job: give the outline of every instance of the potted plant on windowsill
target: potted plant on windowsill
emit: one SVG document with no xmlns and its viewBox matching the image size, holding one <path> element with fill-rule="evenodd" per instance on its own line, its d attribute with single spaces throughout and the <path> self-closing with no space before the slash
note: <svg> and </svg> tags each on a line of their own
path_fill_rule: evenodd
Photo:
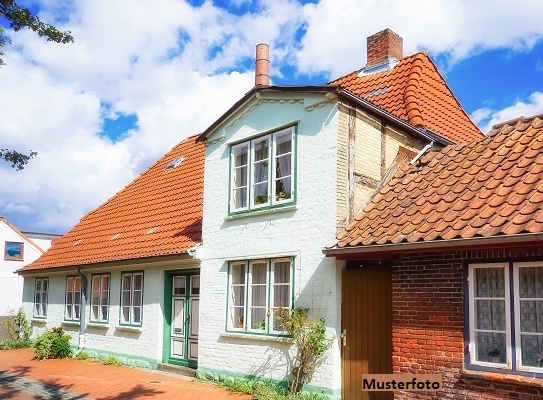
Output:
<svg viewBox="0 0 543 400">
<path fill-rule="evenodd" d="M 495 348 L 487 353 L 489 357 L 491 362 L 496 363 L 500 363 L 501 353 L 497 348 Z"/>
<path fill-rule="evenodd" d="M 238 321 L 238 328 L 243 328 L 244 326 L 243 316 L 241 315 L 240 315 L 237 317 Z"/>
</svg>

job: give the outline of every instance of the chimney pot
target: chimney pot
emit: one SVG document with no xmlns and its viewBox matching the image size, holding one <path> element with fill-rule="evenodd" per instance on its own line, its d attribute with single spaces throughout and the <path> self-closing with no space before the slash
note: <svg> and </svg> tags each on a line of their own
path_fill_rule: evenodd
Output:
<svg viewBox="0 0 543 400">
<path fill-rule="evenodd" d="M 400 60 L 403 56 L 403 39 L 393 31 L 387 28 L 371 36 L 367 37 L 367 60 L 366 69 L 370 68 L 374 66 L 395 60 Z"/>
<path fill-rule="evenodd" d="M 270 83 L 269 74 L 270 65 L 269 54 L 269 48 L 268 44 L 261 43 L 256 46 L 256 57 L 255 80 L 255 86 L 263 85 L 268 87 Z"/>
</svg>

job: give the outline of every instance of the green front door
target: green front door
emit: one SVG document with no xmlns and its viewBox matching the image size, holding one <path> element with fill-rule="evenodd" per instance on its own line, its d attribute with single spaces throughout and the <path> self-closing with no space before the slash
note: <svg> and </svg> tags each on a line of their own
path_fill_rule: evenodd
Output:
<svg viewBox="0 0 543 400">
<path fill-rule="evenodd" d="M 164 327 L 164 341 L 163 362 L 167 363 L 187 366 L 197 368 L 198 350 L 199 306 L 200 276 L 198 271 L 192 272 L 184 272 L 165 272 L 165 288 L 164 311 L 165 322 Z"/>
</svg>

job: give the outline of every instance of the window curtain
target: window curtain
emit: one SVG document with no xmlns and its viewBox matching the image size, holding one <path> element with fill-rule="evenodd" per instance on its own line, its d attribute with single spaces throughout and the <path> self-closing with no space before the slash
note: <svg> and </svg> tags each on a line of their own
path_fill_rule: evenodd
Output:
<svg viewBox="0 0 543 400">
<path fill-rule="evenodd" d="M 269 153 L 269 140 L 265 139 L 255 143 L 254 154 L 254 187 L 253 198 L 255 204 L 262 204 L 268 202 L 268 175 Z"/>
<path fill-rule="evenodd" d="M 276 143 L 277 150 L 276 151 L 277 156 L 276 163 L 276 198 L 280 200 L 279 194 L 282 192 L 289 194 L 286 198 L 290 198 L 291 192 L 291 177 L 292 167 L 291 163 L 292 141 L 290 134 L 285 136 L 278 137 Z"/>
<path fill-rule="evenodd" d="M 250 328 L 253 329 L 264 330 L 266 327 L 266 315 L 267 311 L 266 307 L 267 275 L 268 264 L 263 262 L 252 264 L 251 281 L 251 324 Z"/>
<path fill-rule="evenodd" d="M 521 357 L 523 366 L 543 367 L 543 267 L 521 267 L 519 270 L 519 290 L 520 314 Z"/>
</svg>

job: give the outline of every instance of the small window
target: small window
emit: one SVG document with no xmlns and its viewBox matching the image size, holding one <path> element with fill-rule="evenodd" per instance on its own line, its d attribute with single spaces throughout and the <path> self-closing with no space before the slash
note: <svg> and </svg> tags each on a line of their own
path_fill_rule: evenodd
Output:
<svg viewBox="0 0 543 400">
<path fill-rule="evenodd" d="M 141 326 L 142 322 L 143 300 L 143 272 L 138 272 L 136 273 L 123 273 L 121 276 L 121 312 L 120 323 L 124 325 L 136 325 Z"/>
<path fill-rule="evenodd" d="M 91 313 L 90 320 L 97 322 L 107 322 L 109 317 L 109 302 L 110 280 L 110 274 L 104 274 L 100 275 L 92 275 L 92 285 L 91 292 L 92 290 L 91 305 Z"/>
<path fill-rule="evenodd" d="M 291 309 L 293 290 L 292 284 L 293 262 L 292 258 L 283 258 L 279 259 L 268 259 L 249 261 L 238 261 L 230 263 L 229 270 L 228 318 L 227 325 L 227 330 L 255 333 L 278 334 L 282 332 L 277 320 L 277 316 L 280 309 Z"/>
<path fill-rule="evenodd" d="M 23 260 L 24 254 L 24 243 L 20 242 L 5 242 L 5 254 L 4 256 L 5 260 Z"/>
<path fill-rule="evenodd" d="M 37 318 L 47 318 L 48 288 L 48 278 L 35 278 L 35 284 L 34 305 L 33 316 Z"/>
<path fill-rule="evenodd" d="M 166 170 L 170 170 L 175 168 L 177 167 L 184 161 L 185 157 L 181 156 L 183 157 L 177 157 L 175 158 L 167 165 Z"/>
<path fill-rule="evenodd" d="M 235 145 L 231 146 L 230 199 L 229 211 L 237 213 L 245 211 L 254 210 L 265 207 L 274 207 L 292 203 L 294 199 L 294 154 L 295 128 L 291 127 L 274 133 L 266 135 Z"/>
<path fill-rule="evenodd" d="M 66 299 L 65 316 L 65 320 L 80 320 L 81 298 L 81 277 L 67 277 L 66 284 Z"/>
</svg>

